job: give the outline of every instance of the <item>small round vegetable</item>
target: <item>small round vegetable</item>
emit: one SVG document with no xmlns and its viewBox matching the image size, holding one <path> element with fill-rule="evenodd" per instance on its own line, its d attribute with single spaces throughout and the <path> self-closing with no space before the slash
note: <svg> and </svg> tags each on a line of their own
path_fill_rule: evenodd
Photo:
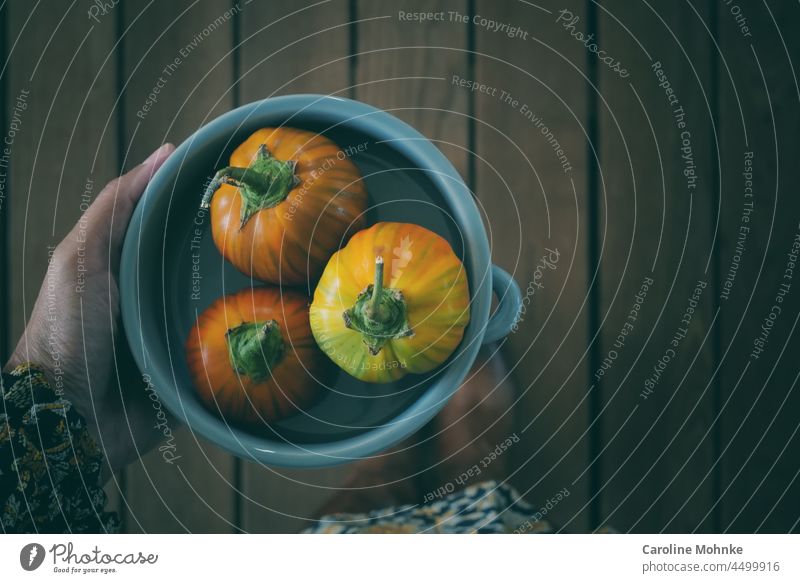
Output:
<svg viewBox="0 0 800 583">
<path fill-rule="evenodd" d="M 312 132 L 283 127 L 259 129 L 232 153 L 229 166 L 218 171 L 206 190 L 202 204 L 204 208 L 210 207 L 213 240 L 223 256 L 246 275 L 271 283 L 297 284 L 316 279 L 332 253 L 342 245 L 344 236 L 362 228 L 367 201 L 367 194 L 359 171 L 343 150 L 326 137 Z"/>
<path fill-rule="evenodd" d="M 434 233 L 417 225 L 384 222 L 355 234 L 348 244 L 330 259 L 316 289 L 310 312 L 311 327 L 315 338 L 324 352 L 345 371 L 363 381 L 381 383 L 398 379 L 407 374 L 428 372 L 444 362 L 458 346 L 469 321 L 469 293 L 465 269 L 446 240 Z"/>
<path fill-rule="evenodd" d="M 187 363 L 193 383 L 205 405 L 229 422 L 252 426 L 279 420 L 308 407 L 315 402 L 330 371 L 330 364 L 314 343 L 308 320 L 308 298 L 294 291 L 282 291 L 276 288 L 251 288 L 218 299 L 200 315 L 186 342 Z"/>
</svg>

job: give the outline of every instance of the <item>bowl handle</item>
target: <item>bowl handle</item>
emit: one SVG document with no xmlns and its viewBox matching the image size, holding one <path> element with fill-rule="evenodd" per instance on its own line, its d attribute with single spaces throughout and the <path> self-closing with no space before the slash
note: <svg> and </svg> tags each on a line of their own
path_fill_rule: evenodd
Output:
<svg viewBox="0 0 800 583">
<path fill-rule="evenodd" d="M 522 306 L 522 294 L 519 286 L 511 275 L 496 265 L 492 265 L 492 290 L 497 295 L 499 302 L 498 306 L 494 314 L 490 316 L 483 339 L 483 344 L 495 342 L 507 336 L 513 329 Z"/>
</svg>

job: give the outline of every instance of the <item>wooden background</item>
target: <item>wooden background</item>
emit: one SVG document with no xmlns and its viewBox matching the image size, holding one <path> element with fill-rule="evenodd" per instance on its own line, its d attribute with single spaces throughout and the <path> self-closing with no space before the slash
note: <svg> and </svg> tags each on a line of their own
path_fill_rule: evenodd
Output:
<svg viewBox="0 0 800 583">
<path fill-rule="evenodd" d="M 55 245 L 79 217 L 80 197 L 89 176 L 99 185 L 134 165 L 163 141 L 180 142 L 209 120 L 238 105 L 274 95 L 306 92 L 339 94 L 388 109 L 438 143 L 474 191 L 491 237 L 495 262 L 512 272 L 531 301 L 521 323 L 503 345 L 520 392 L 513 416 L 523 442 L 513 448 L 513 483 L 530 501 L 543 503 L 565 487 L 571 492 L 549 515 L 567 531 L 584 532 L 609 523 L 622 532 L 796 532 L 800 513 L 797 365 L 800 283 L 783 277 L 800 218 L 797 135 L 800 128 L 800 91 L 795 69 L 800 43 L 793 29 L 800 15 L 797 2 L 571 0 L 534 2 L 511 0 L 132 1 L 108 2 L 7 0 L 1 7 L 2 127 L 10 155 L 2 160 L 0 352 L 5 358 L 24 327 L 46 267 L 48 245 Z M 129 532 L 292 532 L 340 485 L 347 468 L 288 472 L 235 459 L 184 429 L 178 430 L 179 472 L 152 453 L 120 473 L 107 489 Z M 698 280 L 705 283 L 688 329 L 646 400 L 640 394 L 670 347 Z M 792 283 L 760 359 L 749 357 L 782 281 Z M 144 119 L 136 116 L 164 67 L 186 53 Z M 686 116 L 683 137 L 656 72 L 662 68 Z M 529 285 L 546 250 L 558 250 L 558 265 L 543 272 L 541 289 Z M 498 88 L 494 96 L 453 86 L 453 74 Z M 593 42 L 628 70 L 624 79 L 586 48 Z M 744 153 L 753 152 L 753 198 L 744 199 Z M 444 21 L 408 22 L 398 12 L 445 12 Z M 526 38 L 512 38 L 486 24 L 489 20 L 521 26 Z M 635 322 L 626 319 L 646 278 L 653 278 Z M 739 243 L 745 200 L 754 202 L 747 237 Z M 697 182 L 691 189 L 686 175 L 686 138 Z M 733 262 L 738 268 L 728 299 L 721 294 Z M 564 172 L 551 140 L 557 140 L 572 168 Z M 558 19 L 562 8 L 579 18 L 569 30 Z M 15 118 L 15 104 L 22 93 L 27 107 Z M 617 338 L 627 321 L 633 324 L 621 345 Z M 614 360 L 598 381 L 604 359 Z M 595 35 L 584 44 L 573 34 Z"/>
</svg>

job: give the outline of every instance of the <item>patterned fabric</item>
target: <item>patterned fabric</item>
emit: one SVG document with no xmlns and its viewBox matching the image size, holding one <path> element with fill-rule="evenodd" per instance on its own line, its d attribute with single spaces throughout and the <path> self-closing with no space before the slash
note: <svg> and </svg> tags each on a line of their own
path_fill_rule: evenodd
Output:
<svg viewBox="0 0 800 583">
<path fill-rule="evenodd" d="M 63 533 L 118 532 L 120 523 L 114 513 L 105 512 L 106 495 L 98 485 L 102 454 L 89 433 L 84 420 L 65 399 L 56 395 L 49 385 L 43 372 L 30 364 L 23 364 L 0 378 L 2 405 L 0 412 L 0 525 L 5 533 Z M 314 533 L 550 533 L 553 528 L 544 518 L 552 507 L 569 494 L 565 488 L 540 509 L 530 505 L 510 485 L 485 482 L 448 495 L 430 503 L 375 510 L 367 514 L 342 514 L 326 516 L 305 532 Z"/>
<path fill-rule="evenodd" d="M 422 505 L 411 505 L 373 511 L 366 514 L 340 514 L 325 516 L 314 526 L 304 531 L 308 533 L 528 533 L 549 533 L 553 531 L 551 526 L 543 517 L 548 511 L 549 507 L 537 508 L 524 501 L 512 486 L 491 481 L 475 485 L 453 493 L 437 501 Z M 553 499 L 555 504 L 570 493 L 566 490 Z"/>
<path fill-rule="evenodd" d="M 56 395 L 49 385 L 42 371 L 27 362 L 1 378 L 2 407 L 0 411 L 0 524 L 5 533 L 63 533 L 116 532 L 120 526 L 116 515 L 103 511 L 107 497 L 98 483 L 103 456 L 87 429 L 85 420 L 74 410 L 68 401 Z"/>
</svg>

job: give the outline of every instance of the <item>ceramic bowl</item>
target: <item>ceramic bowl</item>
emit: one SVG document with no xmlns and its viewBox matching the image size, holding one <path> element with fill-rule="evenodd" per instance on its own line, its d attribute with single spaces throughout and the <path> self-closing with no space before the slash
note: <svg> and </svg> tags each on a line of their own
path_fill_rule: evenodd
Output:
<svg viewBox="0 0 800 583">
<path fill-rule="evenodd" d="M 296 467 L 316 467 L 343 463 L 370 456 L 393 445 L 419 429 L 441 409 L 463 381 L 475 359 L 481 344 L 502 338 L 510 331 L 521 305 L 521 292 L 511 276 L 491 263 L 487 235 L 471 193 L 450 162 L 429 140 L 393 115 L 357 101 L 322 95 L 294 95 L 272 98 L 242 106 L 210 122 L 181 144 L 154 176 L 137 207 L 126 234 L 121 265 L 121 301 L 124 329 L 139 367 L 153 385 L 164 406 L 197 433 L 238 456 L 266 464 Z M 471 297 L 471 319 L 461 344 L 447 362 L 427 375 L 410 375 L 394 383 L 378 385 L 359 382 L 342 372 L 317 405 L 257 433 L 230 425 L 202 405 L 192 386 L 184 356 L 184 342 L 197 317 L 214 299 L 255 284 L 223 259 L 212 242 L 207 213 L 198 208 L 204 184 L 216 169 L 226 164 L 232 149 L 258 128 L 283 125 L 319 132 L 331 138 L 359 167 L 371 197 L 367 224 L 385 220 L 417 223 L 446 237 L 466 267 Z M 490 317 L 493 293 L 497 295 L 498 305 Z"/>
</svg>

